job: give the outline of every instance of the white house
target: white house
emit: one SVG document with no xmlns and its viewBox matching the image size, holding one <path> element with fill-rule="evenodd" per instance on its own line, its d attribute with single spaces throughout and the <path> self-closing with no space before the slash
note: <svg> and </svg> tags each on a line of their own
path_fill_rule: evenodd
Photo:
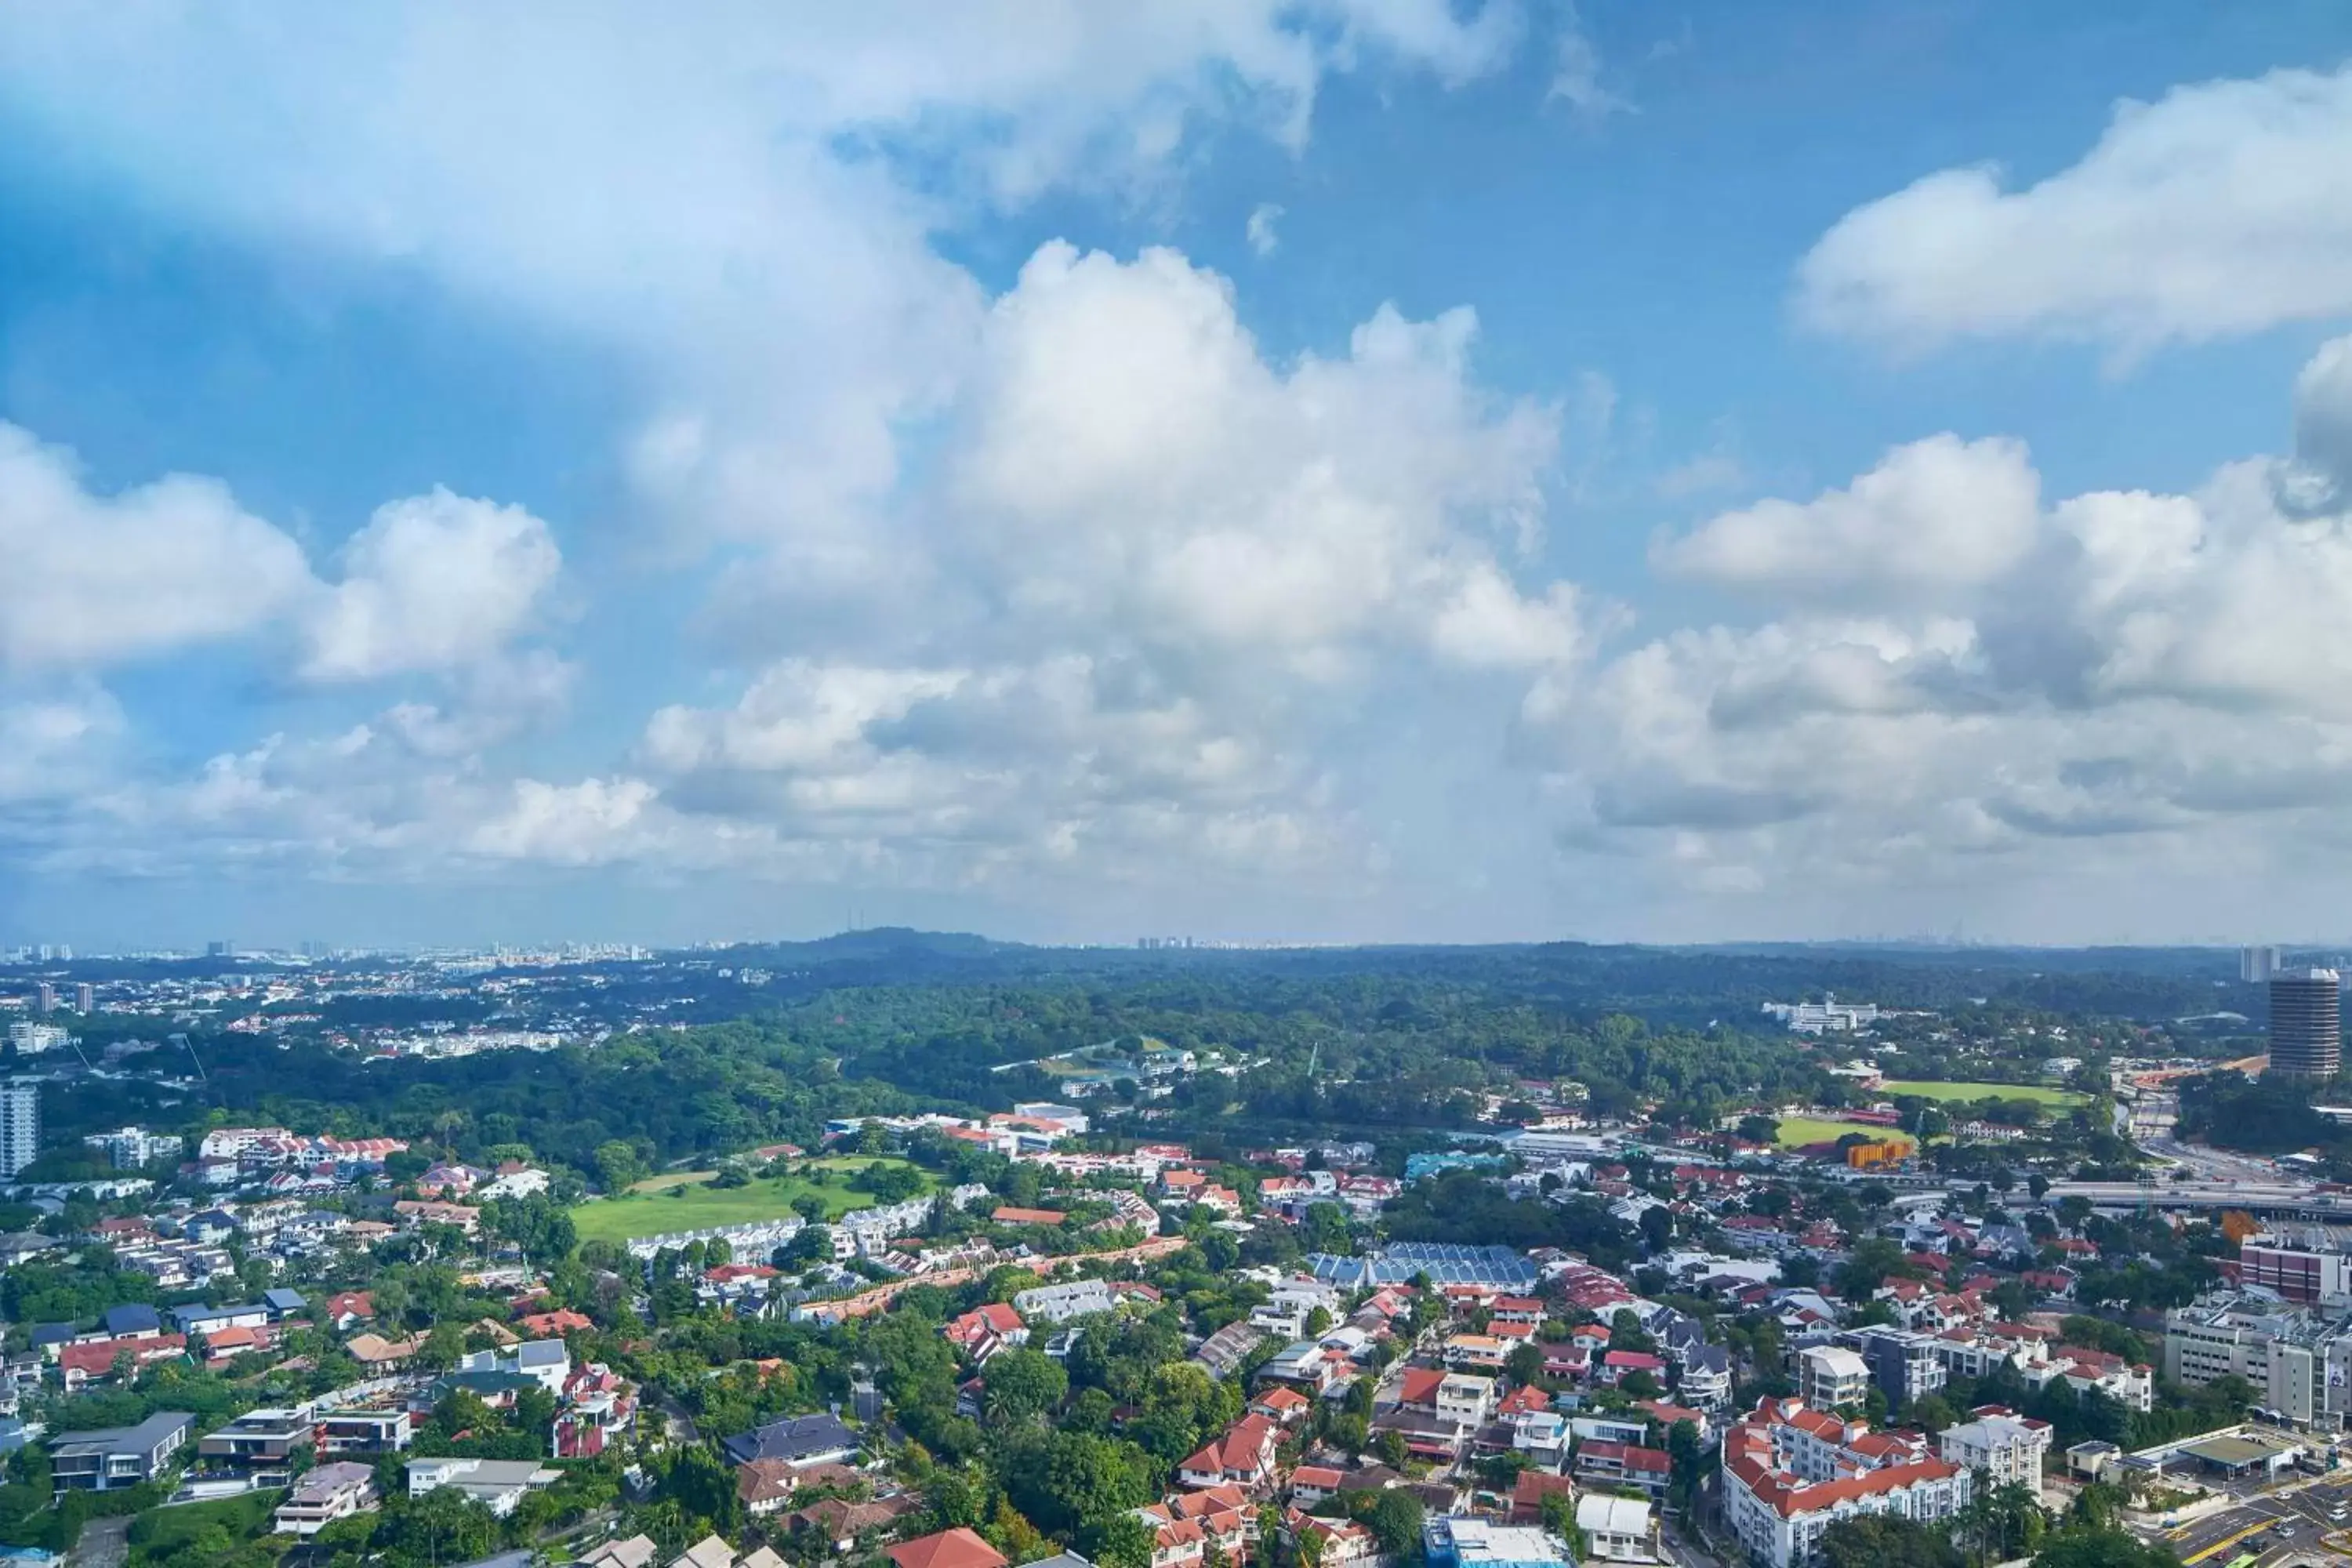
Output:
<svg viewBox="0 0 2352 1568">
<path fill-rule="evenodd" d="M 508 1373 L 530 1377 L 540 1383 L 551 1395 L 561 1396 L 572 1370 L 567 1347 L 562 1339 L 525 1342 L 508 1351 L 487 1350 L 467 1353 L 459 1363 L 459 1371 Z"/>
<path fill-rule="evenodd" d="M 499 1519 L 509 1516 L 528 1491 L 546 1487 L 560 1479 L 561 1472 L 532 1460 L 503 1460 L 453 1457 L 412 1459 L 405 1465 L 408 1495 L 417 1498 L 445 1487 L 454 1488 L 470 1499 L 484 1504 Z"/>
<path fill-rule="evenodd" d="M 1578 1529 L 1589 1542 L 1591 1560 L 1643 1563 L 1658 1562 L 1655 1529 L 1649 1502 L 1618 1496 L 1587 1494 L 1577 1500 L 1575 1517 Z"/>
<path fill-rule="evenodd" d="M 1115 1310 L 1117 1303 L 1107 1284 L 1099 1279 L 1084 1279 L 1042 1286 L 1018 1293 L 1012 1303 L 1022 1318 L 1033 1323 L 1039 1320 L 1057 1324 L 1077 1317 Z"/>
</svg>

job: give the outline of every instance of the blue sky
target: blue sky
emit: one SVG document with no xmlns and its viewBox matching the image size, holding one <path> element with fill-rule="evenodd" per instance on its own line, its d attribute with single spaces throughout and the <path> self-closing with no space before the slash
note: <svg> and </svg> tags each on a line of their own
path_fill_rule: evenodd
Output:
<svg viewBox="0 0 2352 1568">
<path fill-rule="evenodd" d="M 1085 5 L 811 10 L 709 4 L 651 29 L 622 9 L 236 5 L 0 15 L 0 941 L 362 942 L 806 934 L 859 917 L 1053 940 L 1809 937 L 1951 931 L 2033 941 L 2332 939 L 2352 759 L 2352 21 L 2335 5 L 2044 6 L 1206 0 L 1139 18 Z"/>
</svg>

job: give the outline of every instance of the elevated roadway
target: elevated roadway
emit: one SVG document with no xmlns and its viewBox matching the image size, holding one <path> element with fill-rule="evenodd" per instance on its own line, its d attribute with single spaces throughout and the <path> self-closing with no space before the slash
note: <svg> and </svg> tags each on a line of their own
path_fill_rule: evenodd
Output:
<svg viewBox="0 0 2352 1568">
<path fill-rule="evenodd" d="M 2146 1185 L 2137 1183 L 2064 1181 L 2051 1184 L 2046 1198 L 2051 1203 L 2068 1196 L 2083 1196 L 2097 1207 L 2118 1208 L 2147 1206 L 2171 1211 L 2212 1211 L 2234 1209 L 2258 1215 L 2352 1221 L 2352 1193 L 2323 1191 L 2317 1184 L 2287 1181 L 2254 1182 L 2158 1181 Z"/>
</svg>

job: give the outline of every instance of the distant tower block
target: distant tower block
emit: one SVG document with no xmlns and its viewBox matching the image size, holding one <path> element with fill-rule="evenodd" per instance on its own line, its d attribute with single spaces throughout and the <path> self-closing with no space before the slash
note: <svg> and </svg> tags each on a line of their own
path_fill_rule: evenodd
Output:
<svg viewBox="0 0 2352 1568">
<path fill-rule="evenodd" d="M 2241 977 L 2243 982 L 2252 984 L 2267 984 L 2281 968 L 2281 952 L 2277 946 L 2249 946 L 2241 948 Z"/>
<path fill-rule="evenodd" d="M 2335 1078 L 2341 1065 L 2341 986 L 2336 970 L 2321 968 L 2296 968 L 2277 970 L 2269 982 L 2269 1074 L 2304 1079 L 2326 1079 Z"/>
</svg>

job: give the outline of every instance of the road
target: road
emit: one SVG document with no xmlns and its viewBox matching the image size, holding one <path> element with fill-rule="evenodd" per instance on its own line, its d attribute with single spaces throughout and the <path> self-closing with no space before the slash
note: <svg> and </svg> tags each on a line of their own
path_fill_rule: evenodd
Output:
<svg viewBox="0 0 2352 1568">
<path fill-rule="evenodd" d="M 129 1517 L 90 1519 L 85 1523 L 79 1539 L 68 1556 L 68 1568 L 121 1568 L 127 1558 L 127 1534 L 132 1520 Z"/>
<path fill-rule="evenodd" d="M 2339 1563 L 2344 1558 L 2322 1545 L 2322 1537 L 2346 1529 L 2352 1519 L 2352 1476 L 2320 1480 L 2284 1491 L 2252 1496 L 2230 1510 L 2201 1519 L 2163 1536 L 2158 1541 L 2192 1568 L 2218 1568 L 2245 1553 L 2255 1553 L 2264 1568 L 2271 1568 L 2305 1555 Z M 2347 1520 L 2335 1519 L 2332 1510 L 2345 1510 Z"/>
<path fill-rule="evenodd" d="M 2168 1136 L 2155 1136 L 2143 1139 L 2143 1147 L 2160 1159 L 2188 1167 L 2197 1181 L 2221 1183 L 2243 1182 L 2278 1184 L 2286 1179 L 2275 1163 L 2260 1158 L 2177 1141 Z"/>
</svg>

